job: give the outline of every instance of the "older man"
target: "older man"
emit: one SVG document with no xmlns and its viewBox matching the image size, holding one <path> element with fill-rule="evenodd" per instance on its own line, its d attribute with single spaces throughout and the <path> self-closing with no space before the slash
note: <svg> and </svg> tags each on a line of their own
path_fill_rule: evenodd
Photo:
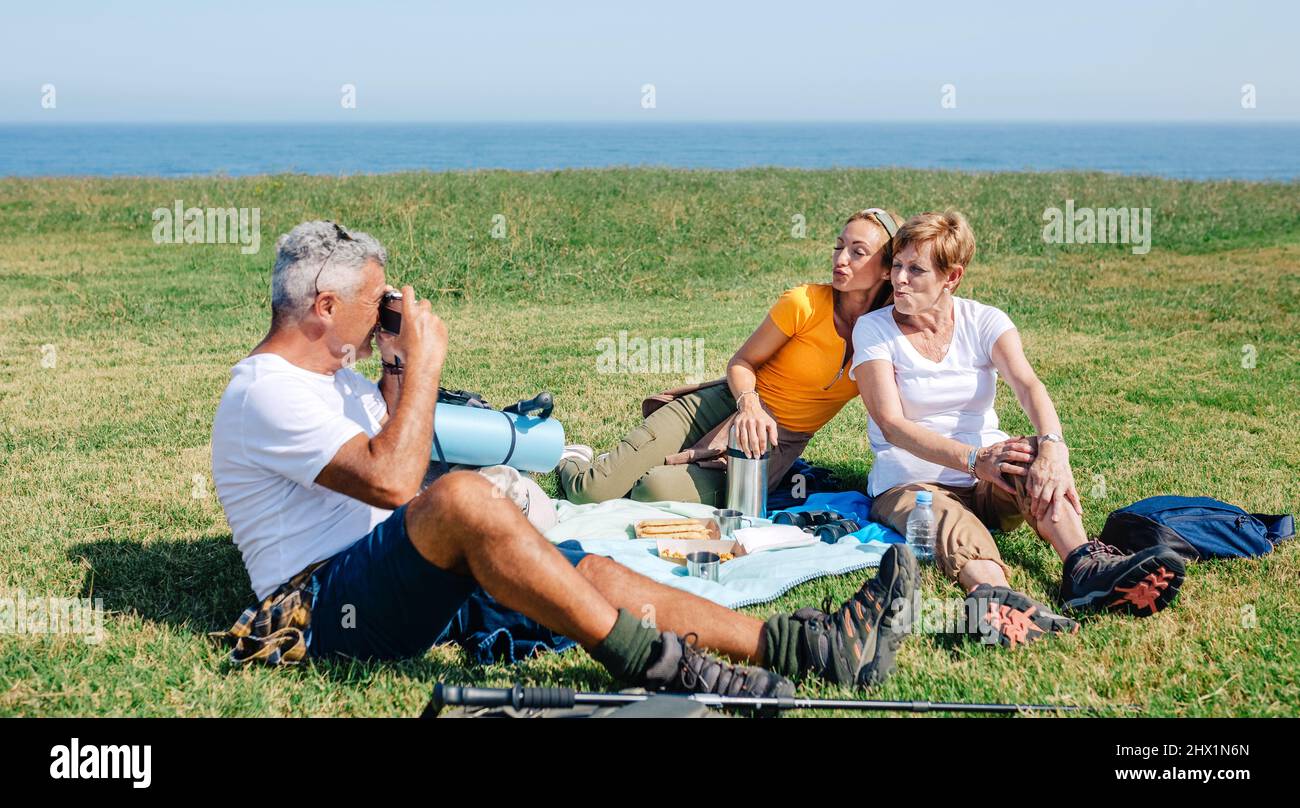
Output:
<svg viewBox="0 0 1300 808">
<path fill-rule="evenodd" d="M 514 505 L 478 474 L 456 471 L 419 490 L 430 455 L 439 378 L 447 348 L 447 328 L 410 286 L 402 287 L 402 327 L 396 336 L 378 330 L 379 309 L 386 290 L 386 251 L 373 237 L 321 221 L 303 223 L 279 239 L 273 276 L 270 332 L 235 368 L 218 408 L 212 439 L 215 486 L 258 597 L 263 600 L 292 589 L 311 613 L 307 654 L 382 659 L 419 655 L 428 649 L 467 599 L 481 588 L 503 605 L 579 642 L 619 680 L 651 688 L 743 695 L 780 695 L 794 692 L 785 675 L 813 673 L 843 684 L 873 684 L 887 676 L 909 619 L 907 604 L 917 579 L 915 561 L 905 549 L 887 554 L 880 573 L 831 615 L 810 608 L 760 621 L 642 577 L 605 558 L 557 548 L 537 532 Z M 385 371 L 378 386 L 349 368 L 353 361 L 370 355 L 377 337 Z M 700 651 L 696 645 L 772 669 L 726 663 Z"/>
</svg>

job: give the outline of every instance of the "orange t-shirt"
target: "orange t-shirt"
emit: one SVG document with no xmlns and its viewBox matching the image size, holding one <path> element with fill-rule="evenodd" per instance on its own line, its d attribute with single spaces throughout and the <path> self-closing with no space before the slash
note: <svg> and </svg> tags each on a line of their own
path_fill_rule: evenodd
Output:
<svg viewBox="0 0 1300 808">
<path fill-rule="evenodd" d="M 833 288 L 828 284 L 807 284 L 787 290 L 771 308 L 769 315 L 777 327 L 791 339 L 757 370 L 757 392 L 779 424 L 791 431 L 814 433 L 835 416 L 846 402 L 858 396 L 857 384 L 850 379 L 846 366 L 846 342 L 835 330 Z"/>
</svg>

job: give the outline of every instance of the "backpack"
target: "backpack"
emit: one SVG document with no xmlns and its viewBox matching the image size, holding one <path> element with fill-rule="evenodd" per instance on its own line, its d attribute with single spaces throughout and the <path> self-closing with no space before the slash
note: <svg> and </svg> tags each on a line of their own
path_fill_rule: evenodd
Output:
<svg viewBox="0 0 1300 808">
<path fill-rule="evenodd" d="M 1239 507 L 1212 498 L 1163 495 L 1144 499 L 1110 513 L 1100 536 L 1101 541 L 1131 554 L 1161 543 L 1177 551 L 1184 559 L 1192 561 L 1214 558 L 1242 558 L 1262 556 L 1272 551 L 1276 544 L 1295 535 L 1293 515 L 1250 514 Z"/>
</svg>

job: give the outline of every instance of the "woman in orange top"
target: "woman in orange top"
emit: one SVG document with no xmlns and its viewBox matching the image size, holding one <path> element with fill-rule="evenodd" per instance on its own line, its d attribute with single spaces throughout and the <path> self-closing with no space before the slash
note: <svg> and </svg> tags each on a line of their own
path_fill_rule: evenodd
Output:
<svg viewBox="0 0 1300 808">
<path fill-rule="evenodd" d="M 881 253 L 900 220 L 880 208 L 871 208 L 850 216 L 835 243 L 831 284 L 805 284 L 784 292 L 764 320 L 729 361 L 726 378 L 706 385 L 678 390 L 655 399 L 668 402 L 654 410 L 646 401 L 646 418 L 611 451 L 595 458 L 590 446 L 568 445 L 557 469 L 562 490 L 570 501 L 584 503 L 626 497 L 641 501 L 683 501 L 722 505 L 725 498 L 725 456 L 730 428 L 734 422 L 739 446 L 750 458 L 769 453 L 769 485 L 777 485 L 815 433 L 860 393 L 846 371 L 852 352 L 852 330 L 859 316 L 890 303 L 889 268 L 881 262 Z"/>
</svg>

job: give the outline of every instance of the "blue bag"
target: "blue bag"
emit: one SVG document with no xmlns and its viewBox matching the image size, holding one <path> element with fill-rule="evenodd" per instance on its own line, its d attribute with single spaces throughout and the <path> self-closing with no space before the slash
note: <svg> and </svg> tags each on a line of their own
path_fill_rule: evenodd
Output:
<svg viewBox="0 0 1300 808">
<path fill-rule="evenodd" d="M 1147 498 L 1110 513 L 1100 536 L 1101 540 L 1131 554 L 1160 543 L 1168 546 L 1190 561 L 1214 558 L 1242 558 L 1262 556 L 1272 551 L 1276 544 L 1295 535 L 1293 515 L 1250 514 L 1239 507 L 1212 498 L 1164 495 Z"/>
</svg>

